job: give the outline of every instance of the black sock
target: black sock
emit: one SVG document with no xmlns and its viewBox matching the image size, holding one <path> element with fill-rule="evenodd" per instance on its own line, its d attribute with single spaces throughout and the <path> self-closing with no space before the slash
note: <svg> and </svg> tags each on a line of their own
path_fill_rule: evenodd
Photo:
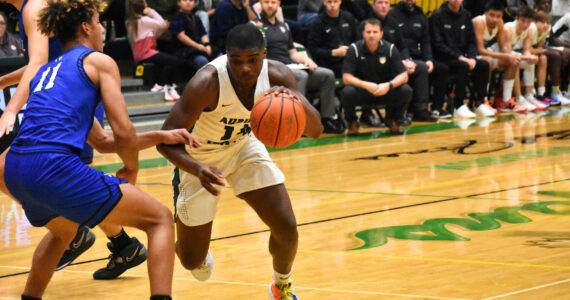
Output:
<svg viewBox="0 0 570 300">
<path fill-rule="evenodd" d="M 22 294 L 21 296 L 21 300 L 41 300 L 41 298 L 32 297 L 28 296 Z"/>
<path fill-rule="evenodd" d="M 126 233 L 123 228 L 120 233 L 115 236 L 107 238 L 110 240 L 113 245 L 114 249 L 117 253 L 121 251 L 131 243 L 131 239 L 127 233 Z"/>
<path fill-rule="evenodd" d="M 150 300 L 172 300 L 171 296 L 165 295 L 155 295 L 150 297 Z"/>
</svg>

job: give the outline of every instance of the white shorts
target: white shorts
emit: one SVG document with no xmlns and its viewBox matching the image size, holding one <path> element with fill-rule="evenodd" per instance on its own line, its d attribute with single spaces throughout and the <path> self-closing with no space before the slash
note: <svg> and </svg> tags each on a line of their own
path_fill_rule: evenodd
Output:
<svg viewBox="0 0 570 300">
<path fill-rule="evenodd" d="M 190 149 L 190 155 L 205 165 L 214 166 L 220 171 L 228 183 L 233 189 L 235 195 L 283 183 L 285 178 L 283 174 L 271 159 L 264 145 L 252 135 L 234 144 L 213 150 L 203 151 L 196 149 Z M 177 219 L 181 221 L 188 226 L 197 226 L 205 224 L 213 220 L 217 210 L 218 197 L 211 194 L 202 186 L 200 180 L 195 176 L 180 170 L 179 194 L 175 203 Z"/>
</svg>

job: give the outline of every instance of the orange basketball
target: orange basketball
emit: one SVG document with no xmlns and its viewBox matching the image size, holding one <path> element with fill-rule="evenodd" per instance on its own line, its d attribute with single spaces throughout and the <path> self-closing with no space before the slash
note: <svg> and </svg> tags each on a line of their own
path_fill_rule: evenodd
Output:
<svg viewBox="0 0 570 300">
<path fill-rule="evenodd" d="M 306 117 L 301 101 L 293 96 L 286 93 L 270 93 L 263 96 L 256 102 L 252 109 L 250 116 L 250 122 L 253 133 L 262 143 L 270 147 L 279 148 L 284 148 L 296 142 L 304 132 Z"/>
</svg>

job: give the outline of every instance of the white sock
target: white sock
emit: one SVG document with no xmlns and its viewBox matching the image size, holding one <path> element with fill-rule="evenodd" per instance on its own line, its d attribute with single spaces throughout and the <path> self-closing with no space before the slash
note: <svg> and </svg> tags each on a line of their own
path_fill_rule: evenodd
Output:
<svg viewBox="0 0 570 300">
<path fill-rule="evenodd" d="M 538 90 L 538 94 L 539 96 L 543 96 L 545 92 L 545 87 L 543 86 L 540 87 L 539 85 Z"/>
<path fill-rule="evenodd" d="M 287 274 L 282 274 L 275 271 L 274 272 L 274 280 L 276 284 L 286 284 L 290 282 L 291 281 L 290 276 L 291 278 L 291 272 L 290 272 Z"/>
<path fill-rule="evenodd" d="M 507 103 L 512 96 L 512 92 L 515 80 L 513 79 L 509 80 L 504 80 L 503 87 L 503 97 L 502 101 Z"/>
</svg>

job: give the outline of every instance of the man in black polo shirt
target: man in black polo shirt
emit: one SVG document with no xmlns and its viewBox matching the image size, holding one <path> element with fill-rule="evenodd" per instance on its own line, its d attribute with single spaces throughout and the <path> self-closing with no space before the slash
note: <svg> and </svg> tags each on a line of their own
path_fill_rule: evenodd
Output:
<svg viewBox="0 0 570 300">
<path fill-rule="evenodd" d="M 285 64 L 290 68 L 296 79 L 299 91 L 306 96 L 306 90 L 319 90 L 320 112 L 325 133 L 344 133 L 345 127 L 340 118 L 336 118 L 336 105 L 334 97 L 335 81 L 335 77 L 333 71 L 329 69 L 317 66 L 308 56 L 297 52 L 293 44 L 293 39 L 287 24 L 281 22 L 276 19 L 276 14 L 280 4 L 280 0 L 260 0 L 262 10 L 260 20 L 263 24 L 266 40 L 267 58 L 281 62 Z"/>
<path fill-rule="evenodd" d="M 381 24 L 377 19 L 368 19 L 363 22 L 362 35 L 364 39 L 351 44 L 344 59 L 343 70 L 343 79 L 345 86 L 342 93 L 342 101 L 345 112 L 345 117 L 349 124 L 347 135 L 358 135 L 358 127 L 354 106 L 367 106 L 379 104 L 386 104 L 386 123 L 393 135 L 403 133 L 397 121 L 402 117 L 412 97 L 412 88 L 406 84 L 408 77 L 407 71 L 403 64 L 398 50 L 394 45 L 381 39 L 383 34 Z"/>
</svg>

